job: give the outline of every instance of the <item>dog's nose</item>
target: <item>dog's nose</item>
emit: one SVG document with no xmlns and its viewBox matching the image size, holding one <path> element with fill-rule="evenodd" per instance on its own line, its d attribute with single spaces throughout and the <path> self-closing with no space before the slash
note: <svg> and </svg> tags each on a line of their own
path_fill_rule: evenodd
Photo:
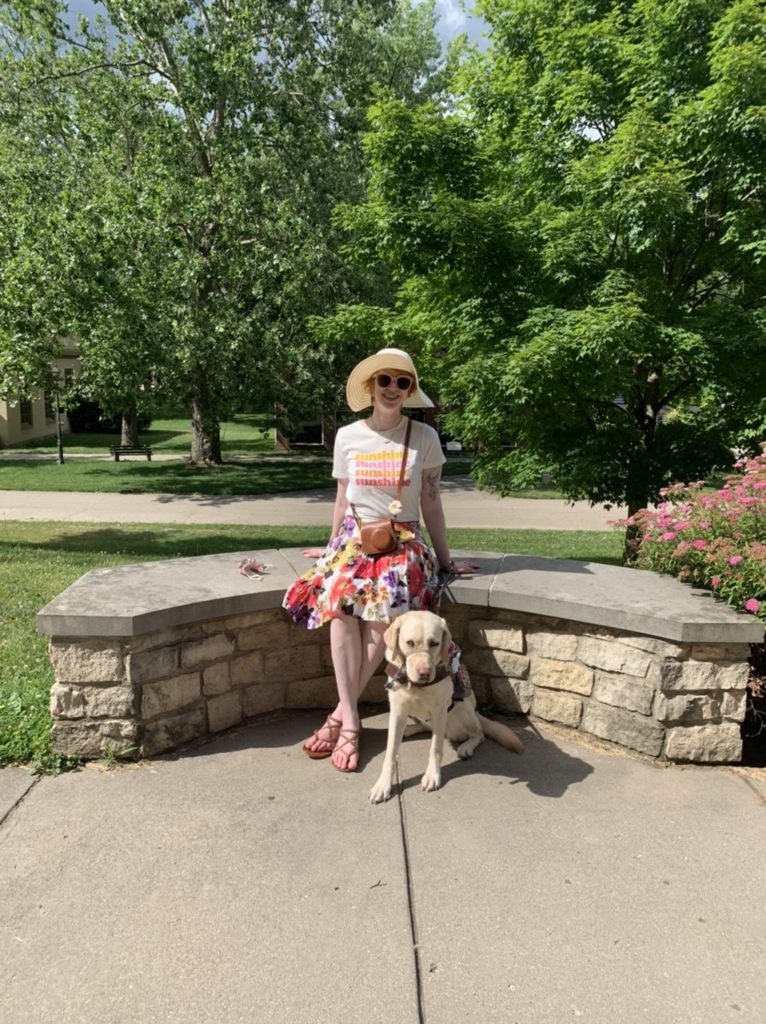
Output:
<svg viewBox="0 0 766 1024">
<path fill-rule="evenodd" d="M 428 667 L 422 667 L 418 669 L 418 675 L 420 679 L 427 680 L 430 675 L 430 671 Z"/>
</svg>

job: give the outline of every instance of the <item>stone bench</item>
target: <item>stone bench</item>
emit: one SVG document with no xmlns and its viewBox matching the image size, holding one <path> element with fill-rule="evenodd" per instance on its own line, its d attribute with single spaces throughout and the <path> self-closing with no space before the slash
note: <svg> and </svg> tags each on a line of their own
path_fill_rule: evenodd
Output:
<svg viewBox="0 0 766 1024">
<path fill-rule="evenodd" d="M 462 649 L 479 699 L 492 701 L 498 708 L 567 726 L 656 759 L 683 762 L 726 763 L 741 759 L 740 725 L 745 714 L 749 645 L 763 640 L 762 624 L 673 579 L 610 565 L 481 552 L 459 552 L 480 565 L 475 577 L 455 580 L 441 606 Z M 336 702 L 327 628 L 309 632 L 293 625 L 279 607 L 286 587 L 311 564 L 298 548 L 173 559 L 88 572 L 38 614 L 38 631 L 51 636 L 50 653 L 56 680 L 51 693 L 54 745 L 60 753 L 88 758 L 129 751 L 140 757 L 155 755 L 225 730 L 263 713 L 295 708 L 330 708 Z M 236 571 L 243 553 L 274 565 L 261 581 L 251 581 Z M 383 676 L 374 676 L 362 699 L 384 700 Z"/>
</svg>

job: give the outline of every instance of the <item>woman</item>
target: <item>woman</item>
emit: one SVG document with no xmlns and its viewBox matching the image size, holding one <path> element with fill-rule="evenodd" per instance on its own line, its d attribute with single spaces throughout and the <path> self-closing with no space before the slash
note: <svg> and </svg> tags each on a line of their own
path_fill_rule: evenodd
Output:
<svg viewBox="0 0 766 1024">
<path fill-rule="evenodd" d="M 298 625 L 311 629 L 330 621 L 331 653 L 340 702 L 302 749 L 313 759 L 330 757 L 339 771 L 352 772 L 358 767 L 360 724 L 357 701 L 384 654 L 383 634 L 392 618 L 409 610 L 427 609 L 433 604 L 440 569 L 468 573 L 475 567 L 450 563 L 439 485 L 444 457 L 435 429 L 412 420 L 401 488 L 401 500 L 396 500 L 408 420 L 402 407 L 434 407 L 420 387 L 417 372 L 409 355 L 400 349 L 386 348 L 360 362 L 350 374 L 346 390 L 349 407 L 356 412 L 372 406 L 371 415 L 340 429 L 336 437 L 332 475 L 338 480 L 331 539 L 324 551 L 306 551 L 311 556 L 321 555 L 315 565 L 288 590 L 282 605 Z M 358 523 L 387 517 L 394 520 L 399 546 L 389 554 L 367 556 L 361 551 Z M 421 511 L 436 556 L 426 545 L 418 526 Z"/>
</svg>

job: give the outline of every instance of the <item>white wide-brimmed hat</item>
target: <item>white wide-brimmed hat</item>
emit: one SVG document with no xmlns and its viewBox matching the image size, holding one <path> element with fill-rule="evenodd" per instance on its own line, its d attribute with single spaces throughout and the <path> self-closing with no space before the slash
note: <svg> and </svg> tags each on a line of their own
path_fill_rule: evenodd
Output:
<svg viewBox="0 0 766 1024">
<path fill-rule="evenodd" d="M 384 348 L 356 365 L 349 376 L 346 388 L 347 402 L 352 411 L 356 412 L 373 405 L 373 397 L 366 385 L 368 380 L 379 372 L 388 370 L 401 371 L 413 377 L 416 385 L 403 402 L 404 407 L 433 408 L 433 401 L 420 389 L 417 371 L 409 354 L 399 348 Z"/>
</svg>

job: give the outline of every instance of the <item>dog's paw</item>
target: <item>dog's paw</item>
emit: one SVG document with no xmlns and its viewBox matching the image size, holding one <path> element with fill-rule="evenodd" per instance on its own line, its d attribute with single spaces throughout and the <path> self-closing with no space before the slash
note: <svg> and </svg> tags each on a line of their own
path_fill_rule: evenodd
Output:
<svg viewBox="0 0 766 1024">
<path fill-rule="evenodd" d="M 391 784 L 383 780 L 379 780 L 372 788 L 369 795 L 369 801 L 374 804 L 386 801 L 391 797 Z"/>
<path fill-rule="evenodd" d="M 474 751 L 474 747 L 472 744 L 464 743 L 457 748 L 457 754 L 460 759 L 465 760 L 470 759 L 473 755 Z"/>
<path fill-rule="evenodd" d="M 439 788 L 441 783 L 441 778 L 439 769 L 434 771 L 427 771 L 422 778 L 421 783 L 421 789 L 426 792 L 435 790 Z"/>
</svg>

